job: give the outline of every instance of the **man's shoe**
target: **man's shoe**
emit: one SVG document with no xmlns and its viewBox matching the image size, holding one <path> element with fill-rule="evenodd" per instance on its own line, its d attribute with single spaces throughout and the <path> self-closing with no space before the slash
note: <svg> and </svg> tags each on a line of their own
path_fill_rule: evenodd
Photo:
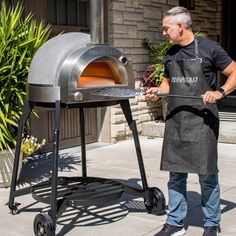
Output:
<svg viewBox="0 0 236 236">
<path fill-rule="evenodd" d="M 220 226 L 204 226 L 204 231 L 203 236 L 218 236 L 221 231 Z"/>
<path fill-rule="evenodd" d="M 166 223 L 165 225 L 164 223 L 164 226 L 161 231 L 154 235 L 155 236 L 180 236 L 185 234 L 186 232 L 184 228 L 185 227 L 179 227 L 172 225 L 170 225 Z"/>
</svg>

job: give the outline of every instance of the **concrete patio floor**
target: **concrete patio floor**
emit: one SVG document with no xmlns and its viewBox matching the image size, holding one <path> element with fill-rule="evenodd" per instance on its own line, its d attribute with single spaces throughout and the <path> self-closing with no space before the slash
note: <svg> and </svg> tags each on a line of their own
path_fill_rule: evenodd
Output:
<svg viewBox="0 0 236 236">
<path fill-rule="evenodd" d="M 92 206 L 86 207 L 82 206 L 68 207 L 64 212 L 62 216 L 58 219 L 56 231 L 58 236 L 68 235 L 69 236 L 137 236 L 149 236 L 153 235 L 160 230 L 165 221 L 166 215 L 158 216 L 147 213 L 142 198 L 138 198 L 124 193 L 121 199 L 114 200 L 104 206 Z M 132 139 L 113 144 L 97 143 L 87 145 L 87 168 L 88 176 L 100 177 L 117 180 L 126 185 L 133 186 L 141 186 L 140 174 L 134 146 Z M 219 160 L 221 191 L 222 224 L 222 236 L 232 236 L 236 235 L 236 226 L 235 222 L 236 210 L 236 144 L 229 144 L 219 143 Z M 36 215 L 43 211 L 47 211 L 50 207 L 33 199 L 31 194 L 23 195 L 14 199 L 22 204 L 19 206 L 20 213 L 16 215 L 9 214 L 9 208 L 5 205 L 8 201 L 9 193 L 9 188 L 5 189 L 0 189 L 0 236 L 33 236 L 33 222 Z M 159 170 L 160 157 L 163 138 L 149 138 L 141 136 L 140 141 L 148 184 L 151 187 L 157 187 L 162 190 L 167 200 L 167 189 L 168 173 Z M 188 190 L 189 210 L 186 222 L 187 236 L 202 236 L 202 214 L 200 200 L 200 190 L 197 175 L 190 174 L 188 180 Z M 22 170 L 18 188 L 21 188 L 49 178 L 51 171 L 52 157 L 45 155 L 29 161 Z M 80 147 L 62 150 L 59 167 L 59 175 L 70 176 L 81 176 L 81 159 Z"/>
</svg>

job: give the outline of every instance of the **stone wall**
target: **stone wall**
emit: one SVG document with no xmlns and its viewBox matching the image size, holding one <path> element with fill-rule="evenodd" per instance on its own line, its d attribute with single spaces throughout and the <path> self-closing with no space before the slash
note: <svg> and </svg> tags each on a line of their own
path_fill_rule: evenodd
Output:
<svg viewBox="0 0 236 236">
<path fill-rule="evenodd" d="M 219 0 L 209 0 L 205 1 L 197 0 L 195 4 L 196 4 L 195 10 L 191 11 L 193 20 L 193 29 L 195 32 L 199 31 L 205 33 L 210 38 L 217 41 L 220 41 L 221 27 L 221 1 Z"/>
<path fill-rule="evenodd" d="M 139 79 L 147 66 L 151 64 L 151 60 L 148 51 L 142 47 L 142 42 L 144 38 L 148 38 L 152 42 L 159 42 L 163 40 L 162 31 L 162 23 L 161 21 L 163 13 L 170 8 L 179 4 L 179 0 L 110 0 L 108 3 L 108 20 L 109 24 L 108 35 L 109 43 L 123 52 L 127 57 L 132 67 L 134 74 L 134 78 L 136 82 L 136 88 L 139 88 Z M 221 0 L 209 0 L 203 1 L 199 0 L 195 0 L 195 10 L 191 11 L 194 23 L 193 31 L 200 31 L 206 33 L 211 38 L 220 41 L 221 21 Z M 161 102 L 156 103 L 152 102 L 147 103 L 143 97 L 139 97 L 131 100 L 133 116 L 138 126 L 138 130 L 141 131 L 142 123 L 158 119 L 161 117 Z M 119 140 L 124 139 L 130 136 L 130 131 L 127 125 L 123 114 L 119 106 L 114 106 L 111 110 L 110 114 L 111 118 L 111 142 L 115 142 Z"/>
</svg>

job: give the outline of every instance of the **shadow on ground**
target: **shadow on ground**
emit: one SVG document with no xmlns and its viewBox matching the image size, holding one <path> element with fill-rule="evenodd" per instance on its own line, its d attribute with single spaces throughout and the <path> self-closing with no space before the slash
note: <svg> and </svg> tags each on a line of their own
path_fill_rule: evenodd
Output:
<svg viewBox="0 0 236 236">
<path fill-rule="evenodd" d="M 187 195 L 187 196 L 190 201 L 188 205 L 188 214 L 186 219 L 185 224 L 187 227 L 190 226 L 202 227 L 203 225 L 203 214 L 201 206 L 201 196 L 199 193 L 191 191 L 189 191 Z M 221 206 L 223 206 L 221 210 L 222 215 L 226 212 L 236 208 L 236 203 L 232 202 L 227 200 L 221 199 Z"/>
<path fill-rule="evenodd" d="M 50 178 L 52 174 L 53 158 L 53 157 L 52 153 L 45 153 L 43 154 L 34 156 L 34 157 L 28 159 L 28 160 L 23 166 L 20 174 L 20 178 L 18 182 L 19 187 L 22 187 L 27 184 L 32 185 L 33 183 L 37 183 Z M 81 157 L 77 155 L 79 154 L 74 154 L 62 153 L 64 154 L 60 154 L 58 172 L 71 172 L 76 170 L 78 169 L 76 168 L 81 166 Z"/>
<path fill-rule="evenodd" d="M 96 226 L 113 223 L 123 219 L 125 217 L 131 212 L 140 213 L 147 212 L 146 208 L 144 204 L 144 199 L 138 199 L 137 201 L 137 196 L 131 195 L 124 193 L 121 197 L 110 201 L 106 201 L 99 205 L 82 206 L 72 201 L 68 201 L 68 206 L 63 210 L 61 214 L 57 220 L 57 225 L 61 226 L 57 236 L 65 235 L 69 232 L 75 227 L 92 226 Z M 24 214 L 28 212 L 36 212 L 35 216 L 40 213 L 44 213 L 48 214 L 50 210 L 50 205 L 46 205 L 41 208 L 37 206 L 38 200 L 33 202 L 19 209 L 19 213 Z M 132 179 L 124 180 L 114 179 L 114 181 L 120 182 L 124 185 L 138 189 L 143 190 L 142 187 L 137 183 L 141 180 L 136 178 Z"/>
</svg>

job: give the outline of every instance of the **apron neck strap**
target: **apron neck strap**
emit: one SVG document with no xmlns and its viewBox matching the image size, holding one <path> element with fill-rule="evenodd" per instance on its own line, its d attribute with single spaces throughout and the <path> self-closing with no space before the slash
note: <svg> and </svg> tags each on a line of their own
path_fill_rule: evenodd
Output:
<svg viewBox="0 0 236 236">
<path fill-rule="evenodd" d="M 195 57 L 198 58 L 199 58 L 199 54 L 198 45 L 198 39 L 195 37 L 194 41 L 195 45 Z"/>
<path fill-rule="evenodd" d="M 196 36 L 194 40 L 195 46 L 195 58 L 199 60 L 201 64 L 202 62 L 202 58 L 199 57 L 199 52 L 198 48 L 199 50 L 198 44 L 198 40 Z"/>
</svg>

